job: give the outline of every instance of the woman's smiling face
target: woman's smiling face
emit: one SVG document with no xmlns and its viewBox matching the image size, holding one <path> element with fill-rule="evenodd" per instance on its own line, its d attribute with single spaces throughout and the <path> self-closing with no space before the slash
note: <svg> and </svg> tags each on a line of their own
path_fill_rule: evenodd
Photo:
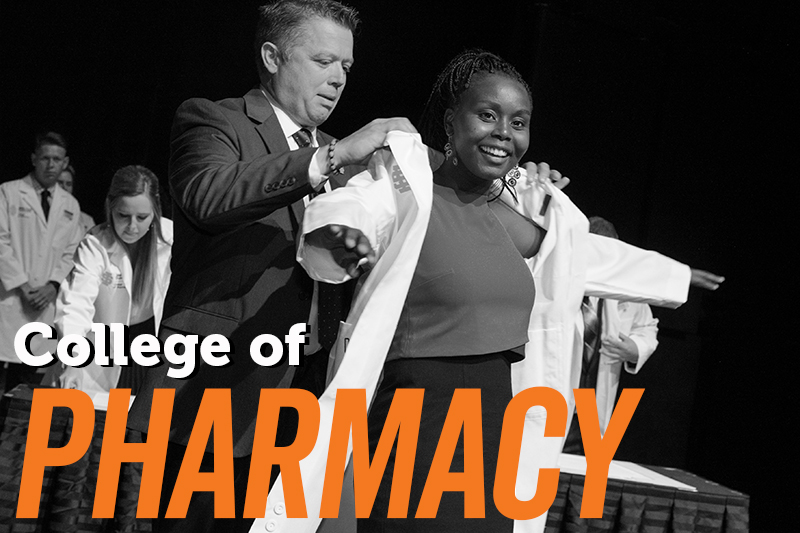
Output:
<svg viewBox="0 0 800 533">
<path fill-rule="evenodd" d="M 448 109 L 445 114 L 445 120 L 455 154 L 458 158 L 459 165 L 463 164 L 470 173 L 483 180 L 492 180 L 502 177 L 519 162 L 529 146 L 532 103 L 526 88 L 517 81 L 503 74 L 479 73 L 472 78 L 469 88 L 462 94 L 455 109 Z"/>
</svg>

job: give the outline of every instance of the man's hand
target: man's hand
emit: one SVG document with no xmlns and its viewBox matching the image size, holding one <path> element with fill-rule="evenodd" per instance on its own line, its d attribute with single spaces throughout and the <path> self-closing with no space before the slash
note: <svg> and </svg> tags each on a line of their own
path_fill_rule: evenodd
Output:
<svg viewBox="0 0 800 533">
<path fill-rule="evenodd" d="M 41 310 L 51 303 L 55 301 L 57 294 L 55 287 L 51 283 L 47 283 L 34 289 L 32 293 L 30 302 L 33 308 L 37 310 Z"/>
<path fill-rule="evenodd" d="M 365 163 L 367 158 L 376 150 L 383 147 L 387 132 L 397 130 L 412 133 L 417 133 L 416 129 L 407 118 L 400 117 L 384 119 L 376 119 L 350 135 L 338 141 L 335 147 L 335 160 L 337 167 Z"/>
<path fill-rule="evenodd" d="M 638 362 L 639 356 L 638 347 L 634 341 L 628 336 L 620 332 L 619 339 L 607 338 L 602 338 L 603 353 L 613 359 L 634 364 Z"/>
<path fill-rule="evenodd" d="M 360 230 L 341 225 L 328 225 L 306 234 L 305 240 L 308 245 L 326 249 L 330 251 L 335 262 L 345 270 L 349 276 L 354 278 L 359 276 L 362 271 L 370 270 L 376 261 L 376 256 L 368 239 Z"/>
<path fill-rule="evenodd" d="M 722 282 L 724 282 L 725 278 L 721 276 L 703 270 L 695 269 L 691 269 L 691 274 L 690 285 L 709 290 L 716 290 Z"/>
<path fill-rule="evenodd" d="M 24 302 L 29 305 L 33 306 L 32 298 L 36 295 L 36 291 L 28 282 L 24 282 L 19 288 L 20 294 Z"/>
<path fill-rule="evenodd" d="M 562 190 L 570 183 L 570 179 L 568 177 L 564 176 L 558 171 L 550 168 L 547 163 L 542 162 L 537 165 L 533 163 L 526 163 L 524 166 L 528 174 L 529 178 L 534 178 L 543 183 L 548 180 L 557 188 Z"/>
<path fill-rule="evenodd" d="M 19 287 L 23 300 L 35 310 L 41 310 L 51 303 L 55 301 L 57 294 L 55 287 L 49 282 L 41 286 L 36 287 L 32 287 L 27 282 Z"/>
</svg>

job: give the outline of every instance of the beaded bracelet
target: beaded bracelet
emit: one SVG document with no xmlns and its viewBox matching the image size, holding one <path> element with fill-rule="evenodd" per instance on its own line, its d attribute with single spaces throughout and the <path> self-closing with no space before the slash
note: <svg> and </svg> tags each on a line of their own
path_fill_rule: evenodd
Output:
<svg viewBox="0 0 800 533">
<path fill-rule="evenodd" d="M 328 149 L 328 160 L 329 170 L 328 174 L 334 174 L 339 173 L 339 174 L 343 173 L 343 169 L 337 167 L 335 160 L 335 146 L 338 141 L 334 138 L 330 143 Z"/>
</svg>

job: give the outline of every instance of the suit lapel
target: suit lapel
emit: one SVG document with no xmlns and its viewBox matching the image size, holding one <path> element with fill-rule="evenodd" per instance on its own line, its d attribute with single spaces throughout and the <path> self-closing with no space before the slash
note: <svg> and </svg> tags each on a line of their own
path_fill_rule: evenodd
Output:
<svg viewBox="0 0 800 533">
<path fill-rule="evenodd" d="M 286 152 L 290 150 L 288 143 L 278 120 L 271 105 L 262 92 L 260 88 L 253 88 L 244 97 L 246 115 L 256 124 L 255 128 L 265 145 L 267 152 L 271 154 Z M 304 200 L 302 199 L 291 204 L 290 209 L 297 221 L 302 221 L 304 210 Z"/>
</svg>

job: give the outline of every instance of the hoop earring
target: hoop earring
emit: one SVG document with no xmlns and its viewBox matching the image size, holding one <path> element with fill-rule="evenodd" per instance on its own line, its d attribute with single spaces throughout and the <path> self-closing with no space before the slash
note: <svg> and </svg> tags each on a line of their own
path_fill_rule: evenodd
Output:
<svg viewBox="0 0 800 533">
<path fill-rule="evenodd" d="M 521 175 L 518 165 L 516 165 L 510 170 L 509 170 L 505 177 L 506 182 L 509 186 L 514 187 L 519 179 Z"/>
<path fill-rule="evenodd" d="M 453 151 L 451 142 L 448 140 L 444 147 L 446 159 L 450 159 L 452 155 L 453 157 L 452 162 L 454 166 L 458 166 L 458 162 L 457 157 L 453 156 Z"/>
</svg>

